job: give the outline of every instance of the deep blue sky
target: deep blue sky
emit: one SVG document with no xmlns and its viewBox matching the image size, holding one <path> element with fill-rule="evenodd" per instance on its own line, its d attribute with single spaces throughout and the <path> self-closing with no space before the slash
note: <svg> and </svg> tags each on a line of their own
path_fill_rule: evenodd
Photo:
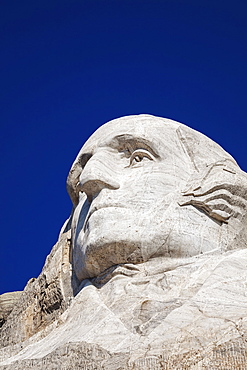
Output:
<svg viewBox="0 0 247 370">
<path fill-rule="evenodd" d="M 148 113 L 178 120 L 202 132 L 216 141 L 232 154 L 243 169 L 247 171 L 246 119 L 247 113 L 247 46 L 246 0 L 224 1 L 214 0 L 97 0 L 2 0 L 0 7 L 0 37 L 1 111 L 0 160 L 1 172 L 0 191 L 1 213 L 0 228 L 1 234 L 0 293 L 22 289 L 29 278 L 38 276 L 44 263 L 45 258 L 56 241 L 61 226 L 70 213 L 71 205 L 65 189 L 65 180 L 70 167 L 79 149 L 91 133 L 104 122 L 123 115 Z"/>
</svg>

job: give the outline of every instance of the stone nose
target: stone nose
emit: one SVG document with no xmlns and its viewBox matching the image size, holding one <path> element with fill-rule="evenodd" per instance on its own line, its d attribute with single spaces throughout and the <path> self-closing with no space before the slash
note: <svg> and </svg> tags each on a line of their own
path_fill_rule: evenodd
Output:
<svg viewBox="0 0 247 370">
<path fill-rule="evenodd" d="M 110 156 L 104 153 L 95 153 L 88 161 L 81 173 L 79 180 L 80 184 L 80 191 L 84 192 L 87 195 L 89 202 L 104 188 L 113 189 L 118 189 L 120 186 L 116 179 L 117 175 L 115 165 L 114 167 L 114 162 L 110 157 Z"/>
</svg>

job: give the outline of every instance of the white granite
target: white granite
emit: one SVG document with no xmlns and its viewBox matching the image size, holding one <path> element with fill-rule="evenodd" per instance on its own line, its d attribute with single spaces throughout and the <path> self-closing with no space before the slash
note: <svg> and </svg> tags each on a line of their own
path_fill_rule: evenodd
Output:
<svg viewBox="0 0 247 370">
<path fill-rule="evenodd" d="M 26 287 L 20 304 L 19 321 L 16 321 L 17 311 L 13 310 L 2 328 L 2 344 L 0 368 L 7 369 L 31 368 L 98 369 L 246 369 L 247 311 L 247 259 L 246 238 L 247 174 L 241 170 L 233 158 L 217 144 L 205 136 L 178 122 L 148 115 L 123 117 L 109 122 L 98 129 L 83 146 L 73 164 L 66 184 L 74 207 L 71 216 L 62 229 L 59 240 L 47 260 L 41 275 Z"/>
</svg>

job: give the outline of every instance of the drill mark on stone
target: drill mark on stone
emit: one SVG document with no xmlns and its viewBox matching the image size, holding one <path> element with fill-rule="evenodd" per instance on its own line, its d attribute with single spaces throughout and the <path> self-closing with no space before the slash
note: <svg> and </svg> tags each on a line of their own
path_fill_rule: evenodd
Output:
<svg viewBox="0 0 247 370">
<path fill-rule="evenodd" d="M 234 174 L 235 174 L 237 173 L 229 169 L 225 168 L 223 168 L 224 171 Z"/>
</svg>

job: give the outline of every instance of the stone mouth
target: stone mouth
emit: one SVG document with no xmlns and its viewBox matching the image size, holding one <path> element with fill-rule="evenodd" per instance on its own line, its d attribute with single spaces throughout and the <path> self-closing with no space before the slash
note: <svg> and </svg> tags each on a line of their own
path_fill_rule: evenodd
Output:
<svg viewBox="0 0 247 370">
<path fill-rule="evenodd" d="M 120 205 L 112 204 L 101 204 L 103 205 L 93 206 L 91 210 L 89 210 L 88 214 L 84 223 L 84 232 L 85 230 L 87 225 L 90 218 L 93 214 L 99 210 L 109 208 L 127 208 L 125 207 Z"/>
<path fill-rule="evenodd" d="M 104 285 L 113 278 L 117 276 L 119 276 L 132 277 L 141 272 L 140 267 L 139 269 L 138 265 L 126 263 L 124 264 L 120 264 L 112 266 L 108 268 L 102 272 L 96 277 L 90 279 L 90 280 L 94 286 L 95 285 L 98 289 Z"/>
</svg>

